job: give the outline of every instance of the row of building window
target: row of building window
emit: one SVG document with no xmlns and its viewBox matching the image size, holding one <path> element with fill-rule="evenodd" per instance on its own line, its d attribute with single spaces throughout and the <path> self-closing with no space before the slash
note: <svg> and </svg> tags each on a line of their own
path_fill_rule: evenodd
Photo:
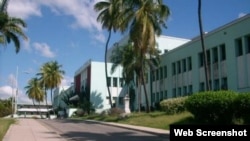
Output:
<svg viewBox="0 0 250 141">
<path fill-rule="evenodd" d="M 192 58 L 190 57 L 186 58 L 185 58 L 179 61 L 172 63 L 172 74 L 174 75 L 178 73 L 189 71 L 193 70 L 192 69 Z M 167 78 L 168 75 L 167 68 L 168 70 L 167 65 L 166 65 L 159 67 L 159 68 L 152 72 L 152 81 L 155 81 L 160 80 L 164 78 Z M 177 69 L 177 71 L 175 70 Z M 177 68 L 176 67 L 177 65 Z"/>
<path fill-rule="evenodd" d="M 123 87 L 124 83 L 124 82 L 123 78 L 113 77 L 108 77 L 107 82 L 108 82 L 108 86 L 111 87 Z"/>
<path fill-rule="evenodd" d="M 152 102 L 155 103 L 159 102 L 164 99 L 167 99 L 167 90 L 159 92 L 155 93 L 152 93 Z"/>
<path fill-rule="evenodd" d="M 192 85 L 188 85 L 188 86 L 179 87 L 177 88 L 173 88 L 173 97 L 185 96 L 189 95 L 193 93 L 193 87 Z M 213 87 L 212 85 L 213 90 L 226 90 L 227 88 L 227 77 L 225 77 L 221 79 L 221 81 L 220 83 L 219 79 L 214 80 Z M 152 101 L 154 102 L 158 102 L 162 100 L 163 99 L 167 99 L 168 97 L 167 90 L 159 92 L 157 92 L 152 94 Z M 201 82 L 199 88 L 200 86 L 200 91 L 204 91 L 205 90 L 205 86 L 204 82 Z M 210 82 L 210 87 L 211 85 L 211 80 Z M 221 85 L 219 84 L 221 83 Z"/>
<path fill-rule="evenodd" d="M 226 60 L 226 48 L 225 44 L 221 44 L 221 45 L 214 47 L 209 50 L 206 50 L 207 62 L 208 66 L 209 64 L 210 66 L 211 62 L 213 63 L 217 63 L 219 61 L 219 57 L 220 57 L 220 61 L 222 61 Z M 202 51 L 200 54 L 199 52 L 199 66 L 202 67 L 204 66 L 204 55 Z M 211 59 L 212 57 L 212 60 Z"/>
<path fill-rule="evenodd" d="M 188 85 L 188 86 L 179 87 L 177 88 L 173 88 L 172 93 L 173 91 L 173 97 L 185 96 L 189 95 L 193 93 L 193 86 L 192 85 Z"/>
<path fill-rule="evenodd" d="M 213 84 L 212 86 L 212 82 L 210 80 L 209 83 L 210 85 L 213 90 L 227 90 L 227 77 L 225 77 L 221 79 L 221 83 L 219 80 L 220 79 L 215 79 Z M 199 86 L 200 90 L 200 91 L 204 91 L 205 89 L 205 83 L 203 82 L 201 82 Z"/>
</svg>

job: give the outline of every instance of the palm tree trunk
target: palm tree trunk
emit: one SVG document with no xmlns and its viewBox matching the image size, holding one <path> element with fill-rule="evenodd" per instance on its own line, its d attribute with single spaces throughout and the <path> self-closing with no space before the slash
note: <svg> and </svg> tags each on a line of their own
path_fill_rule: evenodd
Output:
<svg viewBox="0 0 250 141">
<path fill-rule="evenodd" d="M 39 107 L 36 107 L 34 99 L 32 99 L 33 104 L 37 111 L 37 113 L 39 113 L 38 108 Z"/>
<path fill-rule="evenodd" d="M 138 74 L 137 83 L 137 87 L 139 88 L 138 91 L 139 91 L 138 94 L 138 112 L 141 112 L 141 86 L 140 77 Z"/>
<path fill-rule="evenodd" d="M 45 97 L 46 102 L 47 114 L 48 118 L 50 118 L 49 110 L 48 105 L 47 95 L 46 88 L 44 89 L 45 93 L 45 95 L 46 99 Z"/>
<path fill-rule="evenodd" d="M 55 113 L 53 105 L 53 101 L 52 96 L 53 98 L 52 93 L 53 89 L 51 87 L 51 101 L 52 109 L 55 116 Z"/>
<path fill-rule="evenodd" d="M 209 73 L 208 71 L 207 56 L 205 47 L 204 43 L 203 28 L 202 24 L 201 9 L 201 0 L 198 0 L 198 14 L 199 24 L 200 34 L 202 49 L 203 53 L 203 57 L 205 74 L 206 90 L 208 91 L 210 90 L 210 86 L 208 78 Z"/>
<path fill-rule="evenodd" d="M 39 110 L 40 108 L 39 113 L 42 120 L 41 106 L 40 100 L 39 102 Z"/>
<path fill-rule="evenodd" d="M 141 70 L 141 75 L 142 83 L 144 88 L 144 92 L 146 101 L 146 112 L 149 113 L 150 111 L 148 97 L 147 92 L 145 84 L 144 75 L 143 70 Z"/>
<path fill-rule="evenodd" d="M 107 54 L 108 46 L 111 36 L 111 30 L 109 30 L 109 33 L 108 38 L 106 42 L 105 53 L 105 70 L 106 80 L 106 84 L 108 91 L 109 97 L 109 101 L 111 108 L 113 108 L 112 101 L 111 93 L 109 88 L 108 81 L 108 72 L 107 68 L 108 70 L 107 65 Z"/>
</svg>

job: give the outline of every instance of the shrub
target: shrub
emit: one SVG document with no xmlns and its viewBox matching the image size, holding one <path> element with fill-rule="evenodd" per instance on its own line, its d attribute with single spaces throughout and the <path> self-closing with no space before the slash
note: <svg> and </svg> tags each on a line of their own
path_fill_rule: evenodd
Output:
<svg viewBox="0 0 250 141">
<path fill-rule="evenodd" d="M 236 118 L 240 119 L 244 119 L 243 120 L 245 124 L 249 124 L 250 122 L 250 93 L 243 93 L 239 94 L 235 100 L 235 111 L 236 115 L 235 113 Z"/>
<path fill-rule="evenodd" d="M 238 94 L 232 91 L 205 91 L 207 92 L 202 92 L 194 94 L 188 97 L 188 98 L 185 103 L 185 105 L 188 111 L 192 113 L 197 120 L 203 123 L 216 123 L 225 124 L 232 123 L 234 115 L 235 108 L 234 105 L 234 101 Z"/>
<path fill-rule="evenodd" d="M 113 116 L 120 116 L 123 112 L 124 114 L 124 110 L 120 108 L 114 107 L 116 108 L 111 108 L 108 115 Z"/>
<path fill-rule="evenodd" d="M 164 100 L 160 102 L 161 109 L 167 113 L 168 114 L 173 114 L 180 113 L 186 110 L 185 105 L 185 103 L 184 105 L 186 99 L 188 98 L 186 97 L 176 97 L 178 98 L 173 98 Z"/>
</svg>

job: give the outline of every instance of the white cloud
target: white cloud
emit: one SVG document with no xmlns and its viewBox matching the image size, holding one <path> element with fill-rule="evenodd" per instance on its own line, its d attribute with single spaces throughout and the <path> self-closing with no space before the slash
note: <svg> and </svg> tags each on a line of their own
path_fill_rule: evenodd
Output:
<svg viewBox="0 0 250 141">
<path fill-rule="evenodd" d="M 240 18 L 246 15 L 246 13 L 239 13 L 238 16 L 238 18 Z"/>
<path fill-rule="evenodd" d="M 72 21 L 71 26 L 71 27 L 76 28 L 81 28 L 89 31 L 90 32 L 102 32 L 102 28 L 100 23 L 96 21 L 96 18 L 98 13 L 94 11 L 94 6 L 96 2 L 101 1 L 99 0 L 10 0 L 9 3 L 8 7 L 8 11 L 10 15 L 22 18 L 27 19 L 33 16 L 37 16 L 42 17 L 42 6 L 49 7 L 49 8 L 54 14 L 59 15 L 72 16 L 74 20 Z M 99 40 L 97 41 L 103 42 L 103 38 L 99 38 Z M 93 37 L 95 40 L 96 35 L 92 35 L 95 37 Z"/>
<path fill-rule="evenodd" d="M 68 76 L 64 76 L 64 77 L 60 85 L 61 86 L 71 86 L 71 83 L 75 81 L 74 80 L 73 78 Z"/>
<path fill-rule="evenodd" d="M 40 54 L 45 57 L 51 58 L 55 57 L 55 54 L 50 50 L 50 46 L 45 43 L 39 43 L 35 42 L 34 44 L 33 42 L 33 45 L 36 51 Z"/>
<path fill-rule="evenodd" d="M 14 95 L 15 90 L 10 86 L 6 86 L 8 85 L 0 87 L 0 99 L 7 99 L 11 97 L 12 97 L 13 93 Z"/>
<path fill-rule="evenodd" d="M 104 43 L 105 41 L 105 35 L 102 33 L 100 32 L 93 35 L 93 37 L 94 39 L 100 41 L 98 42 Z"/>
<path fill-rule="evenodd" d="M 39 5 L 40 4 L 36 2 L 38 1 L 30 0 L 10 0 L 8 5 L 7 9 L 10 15 L 13 16 L 19 17 L 24 19 L 28 19 L 31 16 L 42 16 L 41 10 Z"/>
<path fill-rule="evenodd" d="M 15 96 L 16 94 L 16 88 L 14 88 L 10 86 L 6 86 L 8 85 L 0 87 L 0 99 L 8 99 Z M 31 105 L 32 101 L 32 100 L 28 98 L 28 96 L 24 94 L 23 93 L 23 92 L 19 90 L 18 93 L 18 103 L 30 103 Z"/>
</svg>

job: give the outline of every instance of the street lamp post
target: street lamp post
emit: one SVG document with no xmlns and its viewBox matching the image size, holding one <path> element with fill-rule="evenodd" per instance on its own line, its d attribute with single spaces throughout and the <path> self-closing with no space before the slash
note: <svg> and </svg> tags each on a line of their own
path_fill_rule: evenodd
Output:
<svg viewBox="0 0 250 141">
<path fill-rule="evenodd" d="M 18 95 L 18 67 L 17 65 L 16 76 L 16 89 L 15 98 L 13 99 L 15 99 L 14 103 L 15 101 L 14 112 L 13 118 L 14 116 L 14 118 L 17 117 L 17 109 Z"/>
</svg>

